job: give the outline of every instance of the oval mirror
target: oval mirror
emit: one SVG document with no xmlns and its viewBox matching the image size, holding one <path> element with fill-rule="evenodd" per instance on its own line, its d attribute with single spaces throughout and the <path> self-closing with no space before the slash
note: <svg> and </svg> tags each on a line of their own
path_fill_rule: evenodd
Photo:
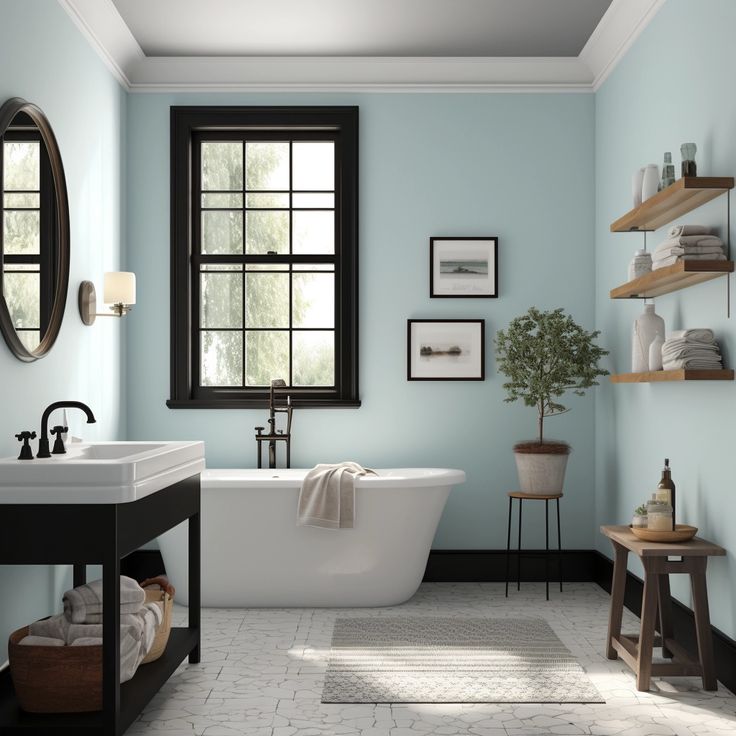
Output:
<svg viewBox="0 0 736 736">
<path fill-rule="evenodd" d="M 0 174 L 1 200 L 0 220 L 0 328 L 9 347 L 16 357 L 24 361 L 33 361 L 47 354 L 56 340 L 63 318 L 68 287 L 69 267 L 69 219 L 66 184 L 61 157 L 53 131 L 44 113 L 36 106 L 20 98 L 11 98 L 0 107 Z"/>
</svg>

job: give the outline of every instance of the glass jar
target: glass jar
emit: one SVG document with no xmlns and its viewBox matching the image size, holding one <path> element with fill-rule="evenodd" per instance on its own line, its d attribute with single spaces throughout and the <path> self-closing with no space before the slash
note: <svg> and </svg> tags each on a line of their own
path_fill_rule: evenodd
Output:
<svg viewBox="0 0 736 736">
<path fill-rule="evenodd" d="M 654 531 L 673 531 L 673 512 L 672 507 L 669 503 L 657 501 L 649 503 L 647 509 L 648 529 Z"/>
</svg>

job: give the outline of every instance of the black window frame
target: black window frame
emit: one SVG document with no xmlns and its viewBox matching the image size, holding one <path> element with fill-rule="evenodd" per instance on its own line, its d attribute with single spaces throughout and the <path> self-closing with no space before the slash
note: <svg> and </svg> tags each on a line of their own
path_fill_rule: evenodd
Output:
<svg viewBox="0 0 736 736">
<path fill-rule="evenodd" d="M 194 253 L 195 218 L 200 212 L 194 180 L 194 138 L 209 132 L 215 137 L 227 132 L 282 133 L 286 136 L 312 135 L 326 130 L 336 138 L 335 338 L 335 387 L 288 387 L 294 407 L 360 407 L 358 387 L 358 106 L 336 107 L 172 106 L 170 110 L 171 141 L 171 348 L 169 408 L 261 408 L 268 400 L 268 387 L 202 387 L 195 379 L 198 373 L 198 284 L 193 275 L 203 256 Z M 319 262 L 319 257 L 286 255 L 270 256 L 244 256 L 250 262 Z"/>
</svg>

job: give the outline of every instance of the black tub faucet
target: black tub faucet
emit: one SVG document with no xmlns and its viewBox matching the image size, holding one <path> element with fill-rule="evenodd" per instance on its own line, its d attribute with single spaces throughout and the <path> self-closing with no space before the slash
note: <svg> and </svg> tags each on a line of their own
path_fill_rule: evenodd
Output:
<svg viewBox="0 0 736 736">
<path fill-rule="evenodd" d="M 48 427 L 48 421 L 51 414 L 54 410 L 61 408 L 77 408 L 83 411 L 87 417 L 87 423 L 95 423 L 96 419 L 91 409 L 84 403 L 77 401 L 59 401 L 51 404 L 44 410 L 41 421 L 41 434 L 39 440 L 38 447 L 37 458 L 48 458 L 52 456 L 49 450 Z M 54 448 L 54 454 L 59 454 L 65 452 L 63 444 L 58 441 L 62 438 L 57 431 L 58 438 Z M 54 429 L 62 429 L 58 427 Z"/>
</svg>

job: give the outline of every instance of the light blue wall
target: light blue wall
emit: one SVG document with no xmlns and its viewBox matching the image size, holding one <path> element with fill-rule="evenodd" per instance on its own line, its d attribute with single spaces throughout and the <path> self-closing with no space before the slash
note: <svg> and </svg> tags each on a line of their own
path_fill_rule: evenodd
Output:
<svg viewBox="0 0 736 736">
<path fill-rule="evenodd" d="M 126 436 L 124 401 L 125 397 L 124 364 L 120 324 L 105 320 L 92 328 L 83 327 L 75 305 L 79 281 L 90 278 L 100 284 L 103 271 L 117 269 L 121 263 L 124 226 L 124 132 L 126 95 L 55 0 L 0 0 L 0 102 L 17 95 L 41 106 L 55 131 L 65 168 L 70 206 L 71 232 L 71 274 L 65 317 L 57 342 L 48 357 L 29 365 L 15 359 L 0 338 L 0 457 L 17 453 L 18 444 L 12 434 L 24 429 L 39 429 L 42 408 L 57 399 L 79 399 L 91 405 L 100 423 L 90 426 L 70 411 L 70 428 L 75 434 L 94 439 L 118 439 Z M 4 658 L 7 632 L 47 613 L 58 604 L 66 580 L 65 569 L 4 567 L 0 569 L 0 663 Z"/>
<path fill-rule="evenodd" d="M 593 164 L 594 102 L 592 95 L 424 94 L 244 95 L 222 94 L 138 94 L 128 100 L 128 140 L 129 266 L 138 274 L 139 306 L 129 319 L 128 382 L 130 438 L 204 438 L 209 467 L 254 467 L 253 426 L 263 423 L 264 411 L 168 410 L 169 385 L 169 106 L 249 104 L 358 105 L 360 109 L 360 365 L 362 408 L 295 411 L 293 464 L 296 468 L 351 458 L 370 467 L 444 466 L 465 468 L 469 482 L 453 491 L 435 541 L 436 548 L 501 548 L 505 544 L 506 492 L 517 485 L 511 444 L 535 433 L 533 410 L 503 403 L 502 379 L 491 356 L 493 333 L 531 305 L 547 308 L 563 306 L 588 327 L 593 328 L 594 222 Z M 406 319 L 414 317 L 485 318 L 488 355 L 486 382 L 406 382 Z M 500 239 L 499 300 L 431 300 L 428 296 L 428 252 L 430 235 L 497 235 Z M 593 545 L 594 400 L 573 399 L 574 412 L 549 422 L 551 435 L 569 440 L 574 447 L 564 503 L 564 539 L 568 548 L 589 548 Z M 529 511 L 527 544 L 543 544 L 542 506 Z"/>
<path fill-rule="evenodd" d="M 668 0 L 596 95 L 596 322 L 612 349 L 615 368 L 620 372 L 629 370 L 631 325 L 642 308 L 641 302 L 609 301 L 608 290 L 626 280 L 626 267 L 635 249 L 641 247 L 642 235 L 609 233 L 609 223 L 631 208 L 630 179 L 635 168 L 650 162 L 661 164 L 663 151 L 672 151 L 679 177 L 680 143 L 693 140 L 698 146 L 697 162 L 700 175 L 733 175 L 736 169 L 736 97 L 733 93 L 736 64 L 732 51 L 736 4 L 731 0 Z M 731 465 L 734 430 L 735 384 L 701 382 L 606 386 L 597 394 L 596 449 L 597 464 L 596 517 L 598 524 L 628 522 L 633 508 L 650 495 L 659 478 L 664 456 L 670 457 L 677 489 L 680 521 L 698 526 L 702 536 L 726 547 L 730 556 L 712 560 L 709 566 L 709 593 L 713 623 L 733 638 L 736 634 L 736 593 L 733 556 L 736 551 L 736 496 Z M 708 326 L 715 330 L 729 366 L 734 366 L 736 347 L 734 321 L 726 316 L 726 278 L 656 299 L 656 311 L 664 317 L 667 330 Z M 693 212 L 681 221 L 711 225 L 725 238 L 726 202 L 725 196 Z M 689 606 L 690 595 L 685 576 L 678 576 L 675 595 Z M 663 239 L 663 229 L 648 238 L 652 247 Z M 598 549 L 610 555 L 609 546 L 597 535 Z M 641 575 L 638 563 L 631 568 Z"/>
</svg>

